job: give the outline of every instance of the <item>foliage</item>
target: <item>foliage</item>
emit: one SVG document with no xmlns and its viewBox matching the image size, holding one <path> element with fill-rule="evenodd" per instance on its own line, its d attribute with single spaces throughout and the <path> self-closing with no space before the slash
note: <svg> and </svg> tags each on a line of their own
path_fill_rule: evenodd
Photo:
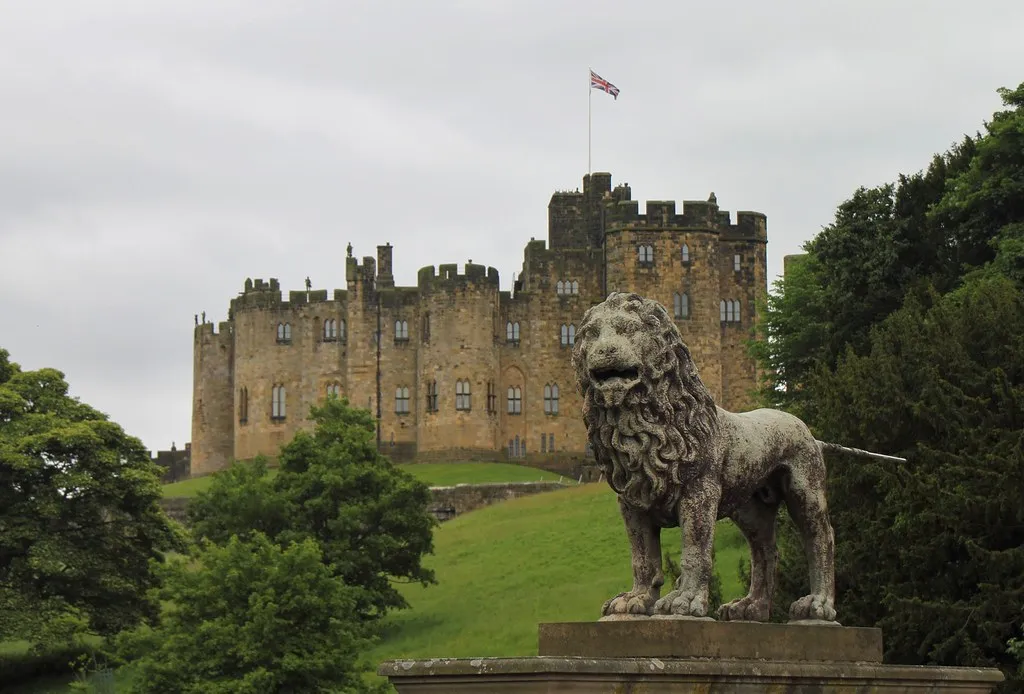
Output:
<svg viewBox="0 0 1024 694">
<path fill-rule="evenodd" d="M 829 456 L 829 501 L 836 534 L 837 604 L 843 622 L 883 627 L 888 660 L 910 664 L 995 665 L 1011 676 L 1019 672 L 1013 644 L 1024 634 L 1024 512 L 1019 499 L 1024 485 L 1024 83 L 1015 90 L 1001 90 L 1007 110 L 996 113 L 983 136 L 968 140 L 933 162 L 927 171 L 892 184 L 858 192 L 838 209 L 835 222 L 805 247 L 808 252 L 770 300 L 763 333 L 772 338 L 756 353 L 762 366 L 774 370 L 763 395 L 804 417 L 819 438 L 907 457 L 906 465 L 834 454 Z M 803 553 L 790 524 L 781 523 L 780 608 L 807 589 Z M 1024 683 L 1013 681 L 1004 690 L 1024 691 Z"/>
<path fill-rule="evenodd" d="M 160 559 L 163 551 L 181 546 L 181 537 L 158 505 L 160 472 L 143 445 L 102 414 L 70 395 L 63 373 L 52 368 L 24 371 L 0 348 L 0 639 L 23 638 L 42 648 L 70 644 L 84 631 L 108 635 L 138 622 L 143 616 L 153 614 L 156 606 L 145 596 L 156 580 L 148 562 Z"/>
<path fill-rule="evenodd" d="M 436 522 L 428 512 L 429 488 L 398 468 L 376 450 L 374 422 L 367 411 L 349 407 L 347 401 L 331 398 L 321 407 L 312 407 L 313 433 L 301 432 L 281 450 L 279 474 L 270 479 L 264 460 L 235 465 L 216 476 L 210 488 L 191 501 L 189 515 L 195 535 L 223 545 L 234 535 L 244 537 L 260 531 L 283 547 L 309 538 L 317 541 L 326 562 L 345 584 L 360 591 L 354 611 L 365 619 L 379 618 L 389 610 L 408 606 L 393 582 L 400 579 L 428 584 L 434 581 L 434 572 L 423 567 L 421 558 L 433 550 L 432 531 Z"/>
<path fill-rule="evenodd" d="M 324 560 L 316 541 L 309 539 L 282 548 L 257 531 L 243 540 L 233 536 L 223 547 L 206 541 L 191 562 L 180 557 L 160 569 L 165 584 L 159 595 L 168 605 L 162 619 L 154 626 L 146 625 L 118 637 L 117 650 L 135 671 L 130 691 L 139 694 L 269 694 L 284 691 L 300 694 L 332 691 L 371 692 L 362 675 L 366 665 L 358 659 L 369 643 L 355 612 L 361 592 L 338 580 Z"/>
</svg>

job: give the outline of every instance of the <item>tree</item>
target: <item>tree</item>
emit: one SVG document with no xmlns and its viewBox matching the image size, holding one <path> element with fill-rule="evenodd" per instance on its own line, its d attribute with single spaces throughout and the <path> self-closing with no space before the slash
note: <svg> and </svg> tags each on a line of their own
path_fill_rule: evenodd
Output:
<svg viewBox="0 0 1024 694">
<path fill-rule="evenodd" d="M 352 616 L 360 593 L 333 576 L 316 542 L 311 539 L 282 548 L 257 531 L 243 541 L 235 535 L 222 548 L 207 541 L 190 560 L 178 558 L 160 569 L 164 585 L 158 596 L 169 606 L 156 626 L 147 625 L 119 636 L 117 649 L 123 659 L 132 663 L 132 691 L 136 694 L 255 694 L 383 691 L 362 680 L 368 664 L 360 662 L 360 653 L 368 649 L 364 626 Z"/>
<path fill-rule="evenodd" d="M 376 450 L 374 422 L 367 411 L 351 408 L 346 401 L 331 396 L 322 407 L 312 407 L 313 433 L 301 432 L 281 450 L 279 473 L 270 480 L 264 461 L 234 465 L 228 471 L 217 475 L 209 490 L 199 495 L 190 506 L 189 513 L 194 535 L 224 545 L 233 534 L 243 537 L 259 530 L 281 546 L 311 538 L 319 544 L 324 560 L 345 584 L 361 591 L 354 608 L 362 619 L 375 619 L 390 610 L 408 606 L 405 600 L 393 584 L 394 580 L 415 581 L 426 585 L 434 581 L 434 573 L 422 565 L 423 556 L 433 551 L 432 531 L 436 522 L 427 510 L 430 497 L 428 487 L 394 465 Z"/>
<path fill-rule="evenodd" d="M 897 662 L 1013 667 L 1005 645 L 1024 630 L 1024 511 L 1020 498 L 1024 474 L 1024 291 L 1005 278 L 988 278 L 941 297 L 930 309 L 913 300 L 873 331 L 871 352 L 863 357 L 849 352 L 833 373 L 822 374 L 816 386 L 820 434 L 867 448 L 896 451 L 909 459 L 905 465 L 861 460 L 836 460 L 830 470 L 832 516 L 840 549 L 837 555 L 837 588 L 844 615 L 854 623 L 876 624 L 885 630 L 887 656 Z"/>
<path fill-rule="evenodd" d="M 158 470 L 141 442 L 93 408 L 69 396 L 64 374 L 54 369 L 24 371 L 0 348 L 0 639 L 15 637 L 39 643 L 75 636 L 82 628 L 100 634 L 112 634 L 155 612 L 156 607 L 145 594 L 157 582 L 148 562 L 161 559 L 164 551 L 182 547 L 182 537 L 157 504 L 161 496 Z"/>
</svg>

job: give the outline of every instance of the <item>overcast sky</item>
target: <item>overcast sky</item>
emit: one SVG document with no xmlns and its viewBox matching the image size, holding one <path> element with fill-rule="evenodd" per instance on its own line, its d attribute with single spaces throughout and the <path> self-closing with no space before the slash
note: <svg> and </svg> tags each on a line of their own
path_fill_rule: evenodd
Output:
<svg viewBox="0 0 1024 694">
<path fill-rule="evenodd" d="M 1024 1 L 883 0 L 776 2 L 477 1 L 147 0 L 0 0 L 0 342 L 24 368 L 57 367 L 67 374 L 73 393 L 108 414 L 153 450 L 190 438 L 193 315 L 204 310 L 211 321 L 225 320 L 229 303 L 248 277 L 278 277 L 284 289 L 301 289 L 308 274 L 315 288 L 343 288 L 345 247 L 351 241 L 357 256 L 374 255 L 377 243 L 392 242 L 397 284 L 412 285 L 419 266 L 472 260 L 497 267 L 507 290 L 529 237 L 546 238 L 547 204 L 554 189 L 577 189 L 587 169 L 588 66 L 622 89 L 618 100 L 593 92 L 593 167 L 631 185 L 635 199 L 704 199 L 714 190 L 723 209 L 762 211 L 768 218 L 770 273 L 833 218 L 834 208 L 860 185 L 876 185 L 917 170 L 967 132 L 974 133 L 1001 105 L 995 89 L 1024 82 Z"/>
</svg>

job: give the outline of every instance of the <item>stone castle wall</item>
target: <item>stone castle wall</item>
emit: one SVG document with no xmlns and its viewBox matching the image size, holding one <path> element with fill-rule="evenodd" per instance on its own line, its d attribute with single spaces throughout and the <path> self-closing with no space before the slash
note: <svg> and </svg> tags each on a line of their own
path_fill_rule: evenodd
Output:
<svg viewBox="0 0 1024 694">
<path fill-rule="evenodd" d="M 744 409 L 756 384 L 753 361 L 746 354 L 745 341 L 752 336 L 756 303 L 767 293 L 765 216 L 750 212 L 737 212 L 735 225 L 715 200 L 684 202 L 679 212 L 674 202 L 650 201 L 642 214 L 627 185 L 611 186 L 611 174 L 597 173 L 584 178 L 583 191 L 554 193 L 549 206 L 549 244 L 532 238 L 526 245 L 522 270 L 511 291 L 500 291 L 497 269 L 478 264 L 428 266 L 419 270 L 416 287 L 395 287 L 391 244 L 377 246 L 377 257 L 345 258 L 346 290 L 291 291 L 285 300 L 277 281 L 247 280 L 242 294 L 231 302 L 228 322 L 196 326 L 192 453 L 192 475 L 221 470 L 231 458 L 246 459 L 262 453 L 271 457 L 301 428 L 308 428 L 309 406 L 324 400 L 332 384 L 355 406 L 377 411 L 378 314 L 380 323 L 380 420 L 382 451 L 398 460 L 514 460 L 570 473 L 586 459 L 586 438 L 570 362 L 571 338 L 585 311 L 612 291 L 635 291 L 659 301 L 673 314 L 675 294 L 687 294 L 688 313 L 675 320 L 707 385 L 724 408 Z M 274 386 L 285 386 L 285 417 L 272 418 Z M 721 301 L 739 304 L 740 321 L 721 321 Z M 457 389 L 468 384 L 468 408 L 457 409 Z M 324 320 L 337 321 L 336 336 L 324 334 Z M 509 411 L 510 388 L 518 401 L 517 411 Z M 288 339 L 279 339 L 278 326 L 289 325 Z"/>
</svg>

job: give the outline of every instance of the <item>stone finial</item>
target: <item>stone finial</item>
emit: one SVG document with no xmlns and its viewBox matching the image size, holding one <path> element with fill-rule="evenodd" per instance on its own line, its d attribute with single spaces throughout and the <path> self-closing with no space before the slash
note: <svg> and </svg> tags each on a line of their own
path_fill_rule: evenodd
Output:
<svg viewBox="0 0 1024 694">
<path fill-rule="evenodd" d="M 825 466 L 821 445 L 801 420 L 782 411 L 765 409 L 739 416 L 717 407 L 673 321 L 663 305 L 634 293 L 615 292 L 583 314 L 572 355 L 578 388 L 584 400 L 584 421 L 604 477 L 616 493 L 632 552 L 633 589 L 610 598 L 602 607 L 603 620 L 658 616 L 707 619 L 715 523 L 718 518 L 732 517 L 751 544 L 751 586 L 748 595 L 718 608 L 718 619 L 764 622 L 770 618 L 777 558 L 774 528 L 779 507 L 785 502 L 807 548 L 811 592 L 790 605 L 792 621 L 835 622 L 834 542 L 825 499 Z M 661 564 L 660 528 L 680 526 L 684 548 L 678 581 L 664 597 L 659 596 L 664 580 Z"/>
<path fill-rule="evenodd" d="M 717 198 L 714 192 L 711 192 L 709 198 L 708 197 L 708 202 L 713 204 L 717 204 Z"/>
<path fill-rule="evenodd" d="M 353 247 L 351 243 L 349 242 L 347 246 L 347 257 L 352 258 L 353 256 Z"/>
</svg>

